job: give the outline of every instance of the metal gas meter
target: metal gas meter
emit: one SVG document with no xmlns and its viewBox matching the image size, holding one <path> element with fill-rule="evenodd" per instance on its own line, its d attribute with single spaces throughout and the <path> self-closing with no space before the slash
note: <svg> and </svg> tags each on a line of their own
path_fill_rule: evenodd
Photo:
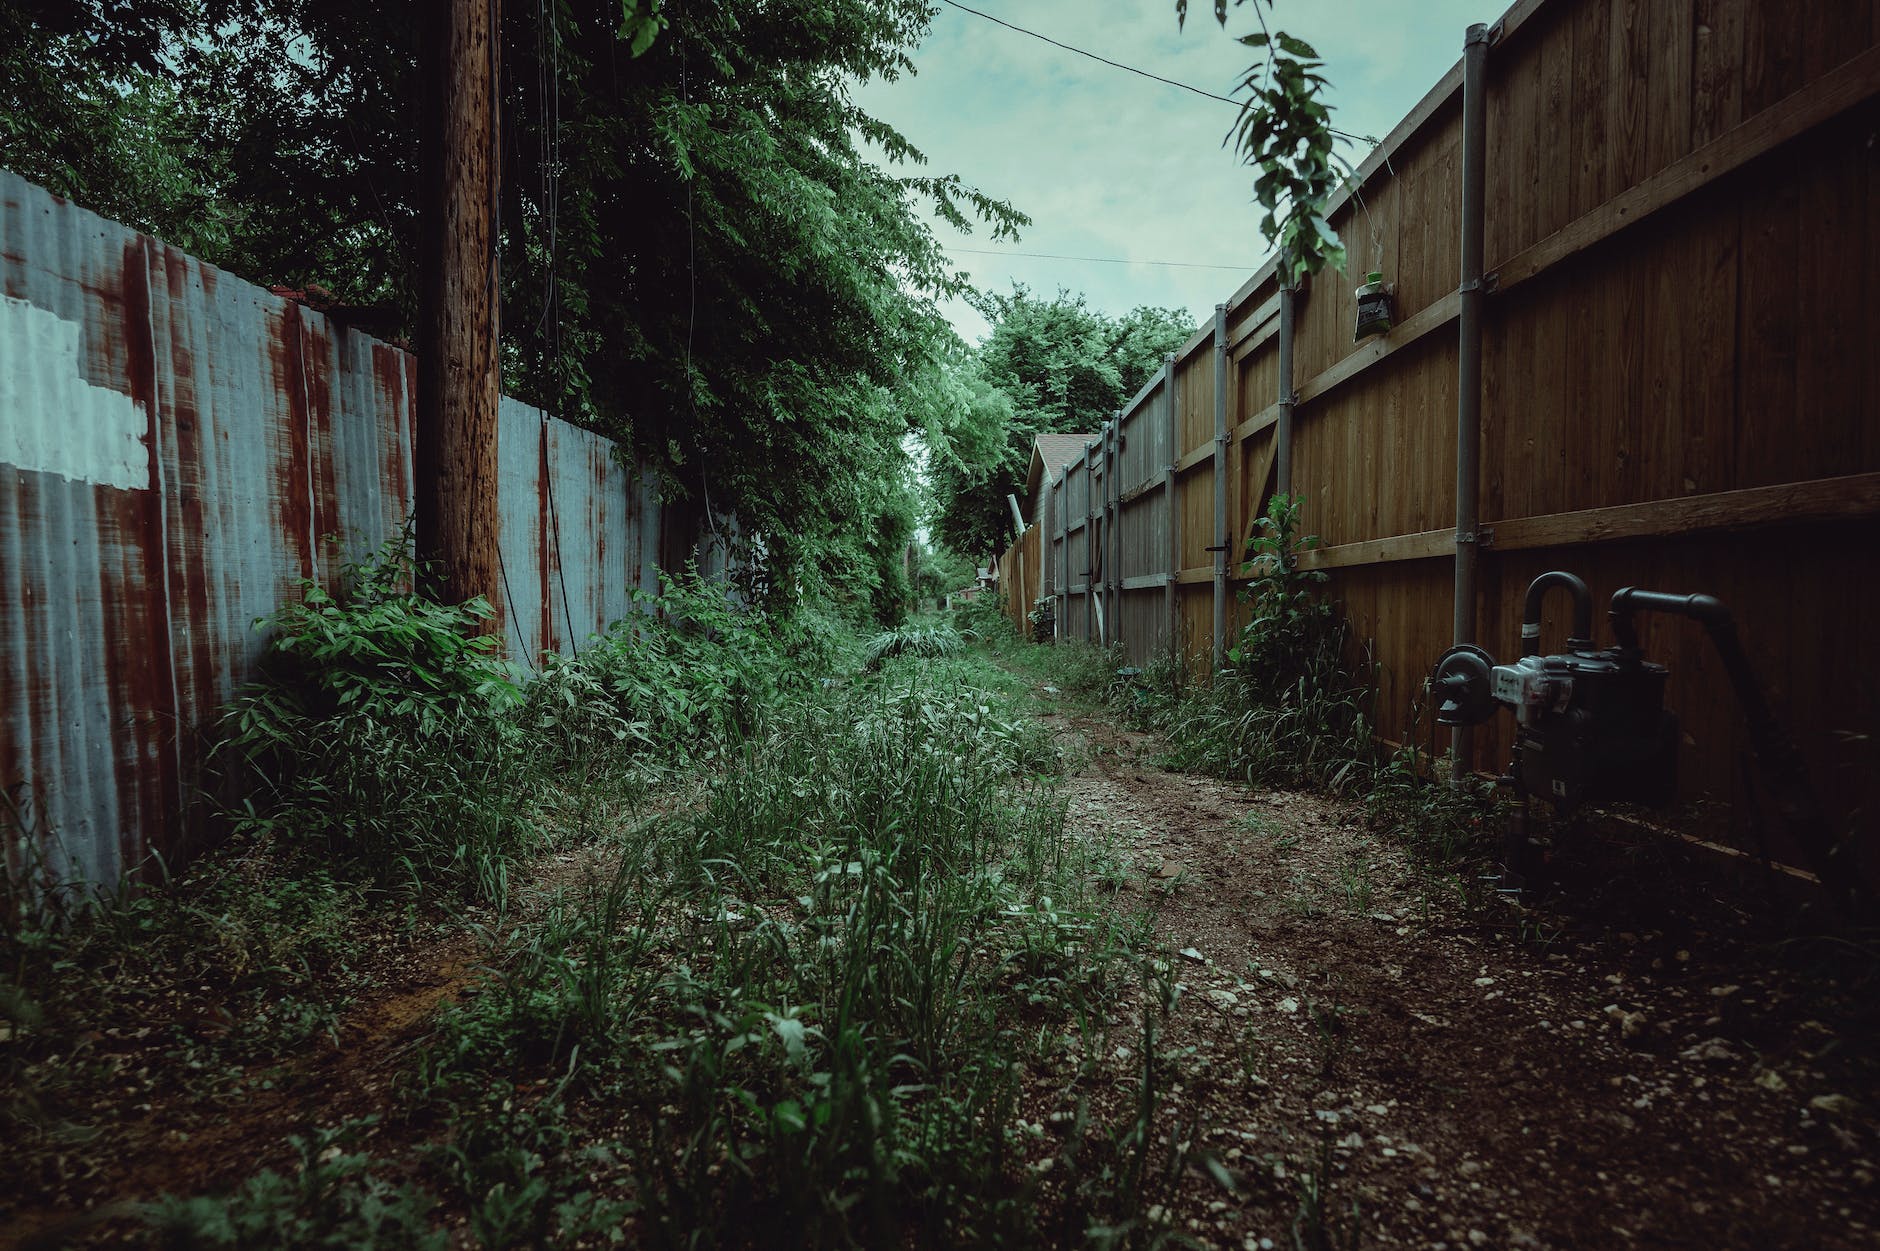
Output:
<svg viewBox="0 0 1880 1251">
<path fill-rule="evenodd" d="M 1482 648 L 1464 644 L 1450 649 L 1438 661 L 1430 684 L 1440 703 L 1436 720 L 1448 726 L 1471 726 L 1487 721 L 1499 704 L 1513 710 L 1517 726 L 1510 776 L 1522 793 L 1550 800 L 1559 814 L 1568 815 L 1583 802 L 1631 802 L 1656 806 L 1671 802 L 1676 792 L 1677 719 L 1662 707 L 1668 669 L 1643 659 L 1635 643 L 1597 650 L 1591 638 L 1592 600 L 1586 585 L 1573 574 L 1552 571 L 1533 581 L 1527 592 L 1522 630 L 1523 653 L 1514 663 L 1497 665 Z M 1564 653 L 1540 656 L 1540 608 L 1547 591 L 1562 586 L 1573 595 L 1573 626 Z"/>
<path fill-rule="evenodd" d="M 1556 816 L 1570 819 L 1581 805 L 1623 802 L 1662 807 L 1676 794 L 1678 721 L 1663 705 L 1668 669 L 1643 658 L 1633 618 L 1640 610 L 1682 616 L 1703 625 L 1719 656 L 1745 715 L 1754 753 L 1778 813 L 1822 880 L 1853 904 L 1863 889 L 1813 790 L 1802 755 L 1770 710 L 1724 603 L 1706 594 L 1681 595 L 1625 588 L 1614 593 L 1607 614 L 1616 645 L 1598 650 L 1592 640 L 1592 598 L 1582 579 L 1559 570 L 1538 576 L 1525 592 L 1521 657 L 1500 665 L 1483 649 L 1463 643 L 1441 655 L 1430 678 L 1439 723 L 1454 727 L 1481 725 L 1501 707 L 1512 710 L 1516 723 L 1512 761 L 1502 781 L 1518 798 L 1507 836 L 1504 884 L 1519 887 L 1533 859 L 1527 836 L 1527 798 L 1550 800 Z M 1557 587 L 1572 594 L 1572 628 L 1563 653 L 1540 655 L 1541 609 L 1546 594 Z"/>
</svg>

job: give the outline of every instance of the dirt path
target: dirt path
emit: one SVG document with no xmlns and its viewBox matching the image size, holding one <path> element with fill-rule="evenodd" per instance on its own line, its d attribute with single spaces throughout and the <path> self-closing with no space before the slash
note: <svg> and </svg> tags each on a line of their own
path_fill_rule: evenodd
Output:
<svg viewBox="0 0 1880 1251">
<path fill-rule="evenodd" d="M 1239 1196 L 1198 1175 L 1183 1186 L 1170 1223 L 1207 1246 L 1291 1248 L 1298 1216 L 1309 1245 L 1335 1246 L 1356 1205 L 1365 1247 L 1868 1247 L 1880 1245 L 1871 1035 L 1857 1039 L 1730 931 L 1731 908 L 1710 915 L 1668 904 L 1655 916 L 1626 894 L 1627 916 L 1528 911 L 1497 902 L 1464 906 L 1448 883 L 1367 830 L 1361 812 L 1311 796 L 1258 793 L 1153 766 L 1153 740 L 1068 711 L 1049 718 L 1089 763 L 1068 781 L 1072 831 L 1114 835 L 1131 868 L 1119 902 L 1150 907 L 1186 990 L 1165 1043 L 1193 1050 L 1170 1097 L 1175 1115 L 1197 1117 L 1203 1142 L 1244 1179 Z M 1317 1206 L 1302 1173 L 1326 1173 Z M 1328 1241 L 1311 1242 L 1315 1205 Z"/>
<path fill-rule="evenodd" d="M 467 932 L 457 932 L 428 943 L 400 943 L 378 956 L 378 988 L 344 1014 L 331 1038 L 253 1069 L 211 1096 L 169 1084 L 146 1092 L 147 1103 L 129 1103 L 132 1092 L 97 1127 L 98 1138 L 85 1146 L 92 1168 L 68 1186 L 49 1186 L 36 1205 L 15 1213 L 0 1234 L 0 1249 L 63 1246 L 76 1237 L 122 1236 L 135 1226 L 138 1205 L 159 1195 L 231 1189 L 264 1167 L 291 1171 L 296 1159 L 288 1137 L 386 1111 L 392 1086 L 439 1008 L 473 981 L 476 945 Z"/>
</svg>

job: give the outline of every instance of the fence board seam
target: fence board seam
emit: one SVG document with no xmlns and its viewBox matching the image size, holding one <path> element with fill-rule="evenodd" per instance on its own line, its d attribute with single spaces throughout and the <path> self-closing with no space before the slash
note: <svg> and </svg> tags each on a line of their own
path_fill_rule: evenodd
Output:
<svg viewBox="0 0 1880 1251">
<path fill-rule="evenodd" d="M 1318 398 L 1420 340 L 1424 337 L 1453 323 L 1460 314 L 1461 294 L 1453 290 L 1396 326 L 1385 336 L 1372 340 L 1300 386 L 1295 404 L 1302 405 Z"/>
<path fill-rule="evenodd" d="M 1484 550 L 1502 552 L 1639 538 L 1661 538 L 1718 531 L 1796 524 L 1880 519 L 1880 473 L 1868 473 L 1693 496 L 1486 522 Z M 1300 553 L 1300 568 L 1325 569 L 1433 558 L 1450 554 L 1455 532 L 1452 527 L 1318 548 Z"/>
<path fill-rule="evenodd" d="M 1859 55 L 1685 157 L 1584 214 L 1556 232 L 1492 268 L 1493 291 L 1505 292 L 1543 274 L 1550 268 L 1614 236 L 1880 93 L 1880 47 Z"/>
</svg>

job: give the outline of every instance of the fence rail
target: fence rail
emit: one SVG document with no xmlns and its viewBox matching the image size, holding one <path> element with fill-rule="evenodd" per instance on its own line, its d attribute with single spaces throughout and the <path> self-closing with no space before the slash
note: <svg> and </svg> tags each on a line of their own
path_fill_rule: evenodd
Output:
<svg viewBox="0 0 1880 1251">
<path fill-rule="evenodd" d="M 1627 584 L 1714 593 L 1734 607 L 1750 650 L 1837 813 L 1874 807 L 1877 668 L 1865 653 L 1880 627 L 1880 366 L 1880 267 L 1880 181 L 1870 144 L 1880 120 L 1880 7 L 1867 1 L 1781 5 L 1770 0 L 1522 0 L 1486 31 L 1484 260 L 1478 473 L 1458 500 L 1462 264 L 1463 62 L 1452 67 L 1367 160 L 1327 213 L 1349 247 L 1353 271 L 1382 270 L 1398 315 L 1389 333 L 1354 344 L 1355 279 L 1329 272 L 1288 294 L 1270 264 L 1251 277 L 1070 467 L 1049 466 L 1038 541 L 1000 562 L 1009 582 L 1055 598 L 1061 635 L 1121 644 L 1138 663 L 1172 647 L 1200 667 L 1215 663 L 1239 622 L 1229 595 L 1257 519 L 1275 491 L 1304 496 L 1306 526 L 1324 542 L 1305 562 L 1333 573 L 1332 588 L 1378 665 L 1380 730 L 1393 741 L 1423 733 L 1412 707 L 1431 663 L 1456 637 L 1456 559 L 1472 538 L 1479 572 L 1461 633 L 1502 654 L 1514 650 L 1525 584 L 1548 567 L 1577 571 L 1602 595 Z M 1745 730 L 1702 631 L 1689 623 L 1652 621 L 1644 646 L 1673 670 L 1668 698 L 1685 725 L 1679 772 L 1686 795 L 1729 800 L 1727 828 L 1706 833 L 1744 848 L 1760 844 Z M 1506 726 L 1490 724 L 1468 747 L 1473 768 L 1498 771 L 1509 748 Z M 1459 502 L 1481 521 L 1458 543 Z M 1773 829 L 1767 846 L 1778 858 L 1795 853 Z"/>
</svg>

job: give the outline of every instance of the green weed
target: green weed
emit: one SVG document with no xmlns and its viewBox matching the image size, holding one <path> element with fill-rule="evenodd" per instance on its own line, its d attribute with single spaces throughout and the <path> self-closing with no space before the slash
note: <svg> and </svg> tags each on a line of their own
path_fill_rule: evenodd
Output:
<svg viewBox="0 0 1880 1251">
<path fill-rule="evenodd" d="M 371 1122 L 367 1120 L 289 1140 L 301 1157 L 295 1176 L 262 1171 L 229 1197 L 178 1197 L 166 1195 L 146 1207 L 145 1216 L 157 1246 L 178 1251 L 218 1247 L 303 1249 L 382 1246 L 438 1251 L 450 1244 L 447 1233 L 431 1230 L 429 1214 L 436 1202 L 410 1185 L 396 1187 L 371 1173 L 368 1155 L 344 1153 L 341 1146 Z"/>
</svg>

